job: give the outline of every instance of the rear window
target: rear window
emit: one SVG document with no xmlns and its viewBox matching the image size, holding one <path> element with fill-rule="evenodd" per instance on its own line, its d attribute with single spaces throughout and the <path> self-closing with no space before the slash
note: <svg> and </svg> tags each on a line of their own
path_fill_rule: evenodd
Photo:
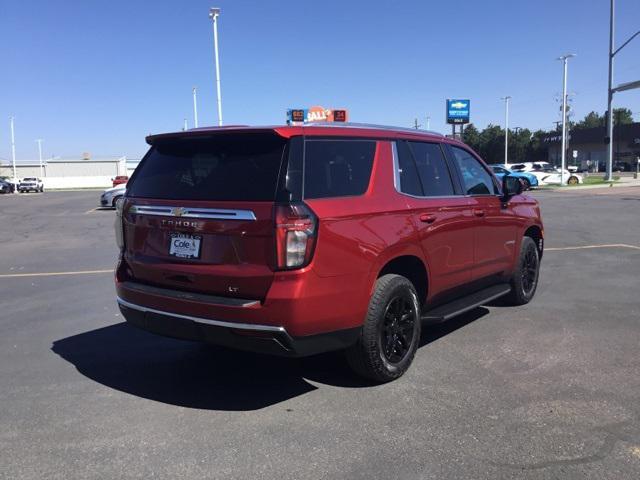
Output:
<svg viewBox="0 0 640 480">
<path fill-rule="evenodd" d="M 271 201 L 275 199 L 278 177 L 285 147 L 287 141 L 275 134 L 260 134 L 229 135 L 201 138 L 189 137 L 162 140 L 154 145 L 138 168 L 128 188 L 128 195 L 135 197 L 162 199 L 227 201 Z"/>
<path fill-rule="evenodd" d="M 376 141 L 370 140 L 307 140 L 305 144 L 304 165 L 304 198 L 309 199 L 363 195 L 368 188 L 376 146 Z"/>
</svg>

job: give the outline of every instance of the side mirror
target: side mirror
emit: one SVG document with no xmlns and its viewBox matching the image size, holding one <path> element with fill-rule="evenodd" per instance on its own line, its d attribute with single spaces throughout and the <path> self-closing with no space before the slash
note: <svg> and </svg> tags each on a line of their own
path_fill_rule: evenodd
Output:
<svg viewBox="0 0 640 480">
<path fill-rule="evenodd" d="M 519 178 L 508 175 L 503 176 L 503 183 L 502 187 L 503 195 L 506 200 L 513 196 L 521 194 L 523 190 L 523 185 Z"/>
</svg>

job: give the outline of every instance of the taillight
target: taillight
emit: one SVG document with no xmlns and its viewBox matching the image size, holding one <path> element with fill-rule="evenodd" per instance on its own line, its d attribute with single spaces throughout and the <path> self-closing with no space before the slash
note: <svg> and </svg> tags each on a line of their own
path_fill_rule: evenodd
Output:
<svg viewBox="0 0 640 480">
<path fill-rule="evenodd" d="M 291 269 L 304 267 L 310 262 L 313 252 L 317 235 L 317 219 L 311 210 L 301 202 L 296 204 L 276 205 L 275 210 L 275 219 L 277 254 L 277 268 L 282 269 Z"/>
<path fill-rule="evenodd" d="M 116 209 L 115 230 L 116 244 L 121 251 L 124 247 L 123 215 L 123 209 L 124 199 L 120 197 L 116 202 Z"/>
</svg>

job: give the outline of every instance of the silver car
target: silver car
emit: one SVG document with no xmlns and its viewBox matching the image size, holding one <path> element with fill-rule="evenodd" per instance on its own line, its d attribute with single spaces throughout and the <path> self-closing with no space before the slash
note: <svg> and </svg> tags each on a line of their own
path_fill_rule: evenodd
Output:
<svg viewBox="0 0 640 480">
<path fill-rule="evenodd" d="M 126 189 L 126 184 L 120 184 L 116 186 L 108 189 L 103 192 L 100 198 L 100 205 L 103 207 L 108 207 L 115 208 L 117 200 L 123 197 L 125 193 Z"/>
</svg>

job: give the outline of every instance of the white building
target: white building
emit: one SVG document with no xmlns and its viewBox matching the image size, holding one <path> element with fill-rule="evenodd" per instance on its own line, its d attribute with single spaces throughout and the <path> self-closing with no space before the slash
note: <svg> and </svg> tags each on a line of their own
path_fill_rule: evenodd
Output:
<svg viewBox="0 0 640 480">
<path fill-rule="evenodd" d="M 29 177 L 42 178 L 45 189 L 68 188 L 104 188 L 112 186 L 112 179 L 118 175 L 129 175 L 126 157 L 118 158 L 112 158 L 84 160 L 72 160 L 58 159 L 44 161 L 42 168 L 38 161 L 31 161 L 16 163 L 16 174 L 18 179 Z M 0 177 L 13 178 L 13 169 L 12 164 L 6 162 L 0 165 Z"/>
</svg>

